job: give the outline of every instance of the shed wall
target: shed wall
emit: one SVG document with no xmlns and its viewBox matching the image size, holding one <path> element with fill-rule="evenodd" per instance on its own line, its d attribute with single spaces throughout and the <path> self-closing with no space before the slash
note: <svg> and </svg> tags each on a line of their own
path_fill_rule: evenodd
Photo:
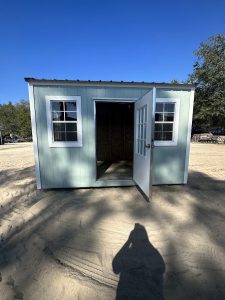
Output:
<svg viewBox="0 0 225 300">
<path fill-rule="evenodd" d="M 96 181 L 96 160 L 94 109 L 94 103 L 93 98 L 99 97 L 112 98 L 138 98 L 144 95 L 151 88 L 127 87 L 106 87 L 92 86 L 87 87 L 83 86 L 79 87 L 75 86 L 34 86 L 34 94 L 36 117 L 37 135 L 39 156 L 40 172 L 42 188 L 56 188 L 83 187 L 100 186 Z M 190 91 L 185 90 L 157 89 L 157 97 L 180 98 L 180 109 L 179 128 L 178 145 L 171 147 L 155 147 L 153 157 L 153 184 L 176 184 L 183 183 L 185 163 L 187 127 L 188 121 Z M 73 148 L 50 148 L 48 144 L 46 109 L 45 96 L 55 96 L 81 96 L 82 121 L 83 133 L 83 147 Z"/>
<path fill-rule="evenodd" d="M 157 89 L 156 94 L 156 98 L 179 98 L 180 100 L 179 120 L 178 127 L 178 139 L 177 146 L 159 146 L 155 147 L 153 155 L 153 184 L 180 184 L 184 183 L 184 177 L 185 165 L 186 153 L 187 139 L 188 125 L 190 105 L 190 91 L 184 90 L 161 89 Z"/>
</svg>

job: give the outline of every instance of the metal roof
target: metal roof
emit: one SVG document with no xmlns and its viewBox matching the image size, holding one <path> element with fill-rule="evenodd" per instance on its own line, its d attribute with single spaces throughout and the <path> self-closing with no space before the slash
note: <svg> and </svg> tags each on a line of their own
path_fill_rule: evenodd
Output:
<svg viewBox="0 0 225 300">
<path fill-rule="evenodd" d="M 180 83 L 178 84 L 162 82 L 161 83 L 157 82 L 149 82 L 141 81 L 143 82 L 129 81 L 117 81 L 109 80 L 111 81 L 99 80 L 83 80 L 75 79 L 77 80 L 63 79 L 41 79 L 28 77 L 24 77 L 25 81 L 30 83 L 37 84 L 65 84 L 73 84 L 80 85 L 78 84 L 85 85 L 109 85 L 130 86 L 147 86 L 145 87 L 154 86 L 174 87 L 187 88 L 193 88 L 196 86 L 193 84 Z"/>
</svg>

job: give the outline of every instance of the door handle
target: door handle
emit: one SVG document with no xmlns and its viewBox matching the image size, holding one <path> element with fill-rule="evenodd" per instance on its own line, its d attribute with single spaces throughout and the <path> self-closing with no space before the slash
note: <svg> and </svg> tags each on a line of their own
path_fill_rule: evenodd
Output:
<svg viewBox="0 0 225 300">
<path fill-rule="evenodd" d="M 148 148 L 154 148 L 155 147 L 153 142 L 150 146 L 150 144 L 146 144 L 145 147 Z"/>
</svg>

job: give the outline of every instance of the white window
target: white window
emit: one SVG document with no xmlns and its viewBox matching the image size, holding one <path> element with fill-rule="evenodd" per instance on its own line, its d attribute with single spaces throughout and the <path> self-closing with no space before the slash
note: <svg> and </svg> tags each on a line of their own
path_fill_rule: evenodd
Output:
<svg viewBox="0 0 225 300">
<path fill-rule="evenodd" d="M 157 98 L 156 100 L 155 115 L 155 121 L 154 140 L 154 144 L 157 146 L 175 146 L 177 145 L 178 133 L 178 128 L 179 106 L 179 99 L 167 98 Z"/>
<path fill-rule="evenodd" d="M 136 153 L 142 155 L 142 156 L 146 156 L 146 137 L 147 119 L 147 107 L 146 105 L 137 110 L 136 123 L 137 128 L 136 147 Z"/>
<path fill-rule="evenodd" d="M 48 133 L 48 139 L 50 147 L 82 147 L 82 130 L 81 107 L 81 96 L 46 96 L 46 109 L 47 113 Z"/>
</svg>

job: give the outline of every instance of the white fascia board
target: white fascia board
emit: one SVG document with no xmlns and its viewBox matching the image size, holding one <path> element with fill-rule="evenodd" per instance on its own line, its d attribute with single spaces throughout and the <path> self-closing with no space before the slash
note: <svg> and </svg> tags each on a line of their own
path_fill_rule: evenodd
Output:
<svg viewBox="0 0 225 300">
<path fill-rule="evenodd" d="M 32 131 L 33 147 L 34 153 L 35 165 L 36 181 L 37 189 L 41 189 L 41 184 L 40 165 L 39 161 L 38 142 L 37 134 L 36 121 L 36 115 L 34 99 L 34 91 L 33 84 L 28 83 L 28 89 L 30 105 L 31 123 Z"/>
<path fill-rule="evenodd" d="M 185 166 L 184 177 L 184 184 L 187 184 L 188 176 L 189 157 L 190 153 L 191 134 L 192 126 L 193 108 L 194 104 L 194 96 L 195 90 L 196 89 L 192 88 L 190 94 L 190 99 L 189 112 L 188 129 L 187 133 L 186 150 Z"/>
</svg>

